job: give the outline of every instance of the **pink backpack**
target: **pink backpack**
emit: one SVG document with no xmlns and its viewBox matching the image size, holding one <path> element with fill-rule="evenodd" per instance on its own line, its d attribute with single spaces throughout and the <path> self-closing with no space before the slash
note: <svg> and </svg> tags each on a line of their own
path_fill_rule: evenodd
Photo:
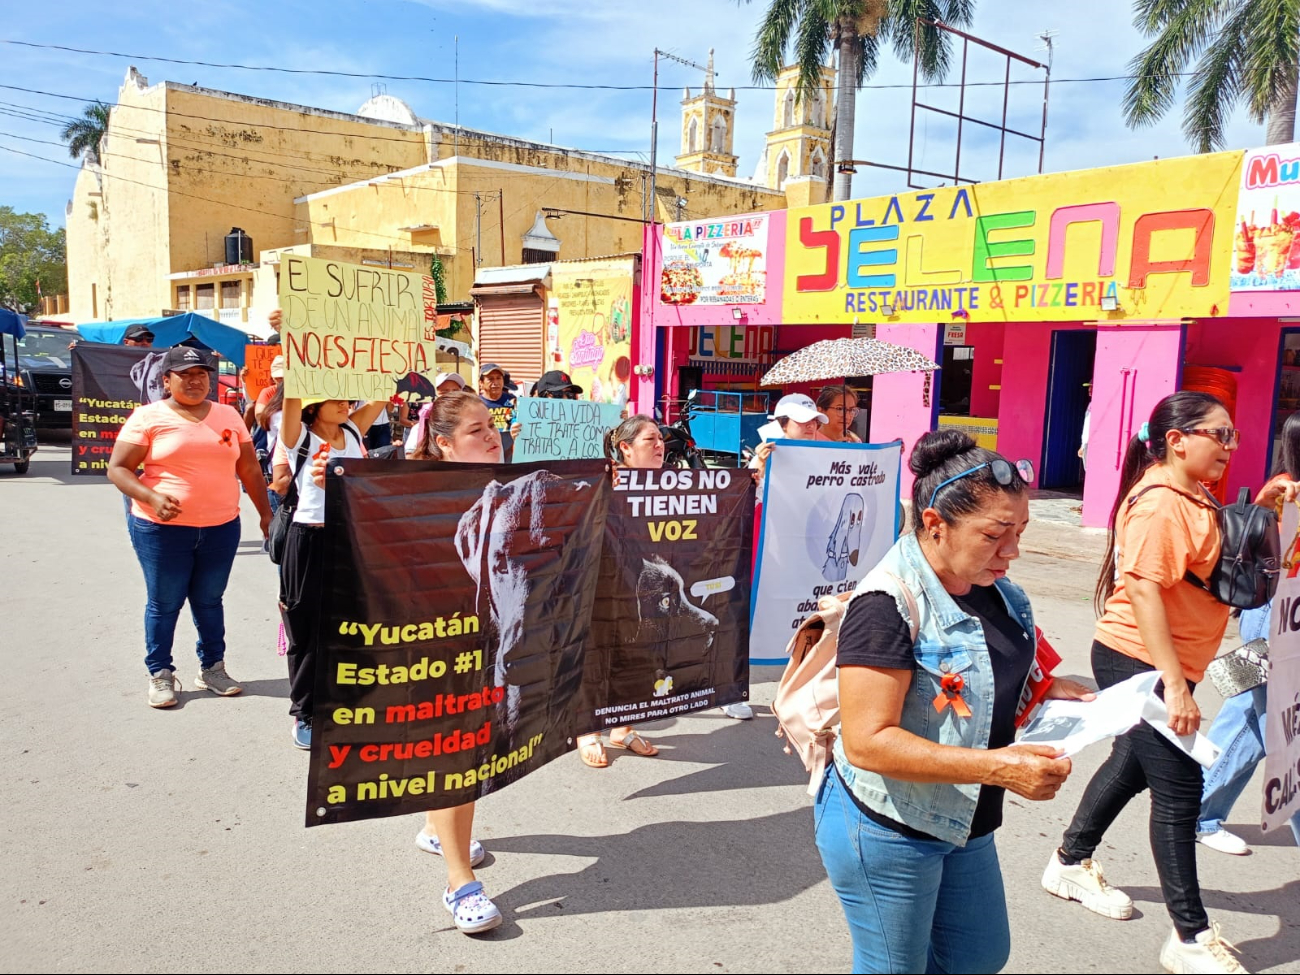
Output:
<svg viewBox="0 0 1300 975">
<path fill-rule="evenodd" d="M 790 659 L 779 682 L 772 709 L 778 721 L 777 736 L 785 739 L 786 754 L 796 752 L 810 774 L 809 795 L 815 795 L 828 765 L 839 722 L 837 655 L 838 634 L 852 593 L 845 593 L 835 597 L 820 597 L 818 611 L 807 618 L 791 640 L 787 650 Z M 903 591 L 909 612 L 911 635 L 914 643 L 917 635 L 917 607 L 907 587 L 895 577 Z"/>
</svg>

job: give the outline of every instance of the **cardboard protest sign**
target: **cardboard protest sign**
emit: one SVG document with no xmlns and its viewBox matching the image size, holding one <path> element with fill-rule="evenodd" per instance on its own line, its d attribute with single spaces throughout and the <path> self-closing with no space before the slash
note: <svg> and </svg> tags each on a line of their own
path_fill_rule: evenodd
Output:
<svg viewBox="0 0 1300 975">
<path fill-rule="evenodd" d="M 793 633 L 816 608 L 819 597 L 849 592 L 894 544 L 899 528 L 899 484 L 902 450 L 900 440 L 885 444 L 854 444 L 777 440 L 764 476 L 762 518 L 751 618 L 750 663 L 785 664 L 785 649 Z"/>
<path fill-rule="evenodd" d="M 1285 565 L 1273 601 L 1269 641 L 1269 677 L 1266 686 L 1267 707 L 1264 721 L 1265 751 L 1261 830 L 1266 831 L 1285 823 L 1300 810 L 1300 509 L 1292 503 L 1284 507 L 1281 525 Z"/>
<path fill-rule="evenodd" d="M 437 331 L 436 292 L 431 277 L 391 269 L 357 265 L 295 255 L 283 255 L 280 276 L 281 337 L 286 359 L 286 395 L 290 397 L 321 397 L 360 400 L 389 399 L 398 380 L 412 373 L 434 372 Z"/>
<path fill-rule="evenodd" d="M 553 364 L 547 367 L 568 371 L 574 383 L 584 388 L 583 399 L 622 405 L 628 401 L 632 374 L 632 321 L 637 261 L 633 258 L 556 263 L 551 270 L 553 289 L 548 308 L 548 344 Z"/>
<path fill-rule="evenodd" d="M 434 462 L 349 460 L 329 468 L 324 529 L 325 594 L 306 814 L 307 826 L 455 807 L 502 788 L 569 750 L 573 736 L 610 491 L 606 464 L 596 462 L 536 465 L 468 466 Z"/>
<path fill-rule="evenodd" d="M 525 397 L 518 399 L 514 414 L 522 428 L 514 443 L 513 461 L 528 462 L 537 460 L 599 458 L 603 456 L 603 440 L 607 432 L 619 423 L 623 407 L 619 405 L 584 401 Z"/>
<path fill-rule="evenodd" d="M 163 398 L 163 361 L 167 350 L 81 342 L 71 349 L 72 369 L 72 438 L 71 474 L 106 475 L 109 460 L 120 429 L 137 406 L 155 402 Z M 208 397 L 215 401 L 219 391 L 214 375 Z"/>
<path fill-rule="evenodd" d="M 245 378 L 245 387 L 249 398 L 255 400 L 263 389 L 274 384 L 274 380 L 270 374 L 273 359 L 282 354 L 282 345 L 245 345 L 245 366 L 247 371 Z"/>
<path fill-rule="evenodd" d="M 590 644 L 584 672 L 584 706 L 577 731 L 585 733 L 742 701 L 748 697 L 748 627 L 755 485 L 747 470 L 620 470 L 606 525 Z"/>
</svg>

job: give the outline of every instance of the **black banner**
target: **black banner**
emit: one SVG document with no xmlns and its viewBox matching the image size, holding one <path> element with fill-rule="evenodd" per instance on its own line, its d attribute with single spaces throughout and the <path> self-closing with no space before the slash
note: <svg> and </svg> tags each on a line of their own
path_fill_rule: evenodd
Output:
<svg viewBox="0 0 1300 975">
<path fill-rule="evenodd" d="M 748 647 L 755 484 L 747 470 L 620 470 L 607 522 L 578 731 L 582 733 L 651 720 L 741 701 L 748 695 Z"/>
<path fill-rule="evenodd" d="M 163 399 L 162 364 L 167 350 L 94 343 L 79 343 L 72 348 L 72 437 L 71 474 L 106 475 L 109 461 L 120 429 L 135 407 Z M 209 397 L 215 401 L 217 397 L 217 383 L 214 375 Z"/>
<path fill-rule="evenodd" d="M 307 826 L 453 807 L 496 791 L 572 748 L 610 491 L 609 475 L 602 460 L 483 467 L 432 462 L 348 460 L 341 476 L 332 465 L 327 478 L 325 539 L 326 581 L 306 817 Z"/>
</svg>

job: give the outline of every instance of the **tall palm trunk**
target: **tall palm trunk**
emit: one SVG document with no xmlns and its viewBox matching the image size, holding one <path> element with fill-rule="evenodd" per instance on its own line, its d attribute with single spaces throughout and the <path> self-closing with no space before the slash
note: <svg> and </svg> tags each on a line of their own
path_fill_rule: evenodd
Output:
<svg viewBox="0 0 1300 975">
<path fill-rule="evenodd" d="M 862 42 L 853 25 L 841 25 L 838 44 L 839 56 L 835 113 L 834 156 L 837 163 L 852 160 L 854 155 L 855 103 L 858 82 L 859 62 L 862 55 Z M 852 199 L 852 173 L 837 173 L 835 177 L 834 201 L 842 201 Z"/>
<path fill-rule="evenodd" d="M 1295 121 L 1297 102 L 1298 78 L 1300 74 L 1300 63 L 1288 66 L 1276 96 L 1269 107 L 1267 118 L 1266 141 L 1268 145 L 1284 144 L 1295 141 Z"/>
</svg>

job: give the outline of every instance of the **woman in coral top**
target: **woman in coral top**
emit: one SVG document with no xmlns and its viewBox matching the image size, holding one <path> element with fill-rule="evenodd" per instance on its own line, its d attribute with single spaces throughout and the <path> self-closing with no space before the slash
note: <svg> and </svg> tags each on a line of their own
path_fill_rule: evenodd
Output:
<svg viewBox="0 0 1300 975">
<path fill-rule="evenodd" d="M 1180 736 L 1195 733 L 1202 719 L 1192 693 L 1223 640 L 1231 608 L 1185 578 L 1188 572 L 1206 581 L 1221 551 L 1214 503 L 1200 485 L 1220 479 L 1240 439 L 1222 402 L 1206 393 L 1180 392 L 1162 399 L 1127 449 L 1111 518 L 1111 547 L 1099 577 L 1097 596 L 1101 611 L 1092 648 L 1093 673 L 1101 689 L 1152 669 L 1161 672 L 1156 692 L 1164 697 L 1170 729 Z M 1114 741 L 1112 753 L 1090 782 L 1059 849 L 1052 854 L 1041 884 L 1053 895 L 1078 902 L 1098 914 L 1122 921 L 1132 915 L 1132 900 L 1123 892 L 1108 885 L 1093 855 L 1110 825 L 1133 797 L 1149 788 L 1152 797 L 1150 839 L 1165 902 L 1175 928 L 1161 950 L 1161 964 L 1170 972 L 1244 972 L 1206 913 L 1198 883 L 1195 843 L 1202 788 L 1202 767 L 1149 724 L 1141 721 Z M 1271 482 L 1256 502 L 1271 505 L 1288 486 Z"/>
<path fill-rule="evenodd" d="M 164 399 L 136 408 L 119 433 L 108 467 L 108 478 L 132 503 L 129 521 L 130 536 L 145 577 L 147 596 L 145 617 L 146 663 L 150 678 L 148 703 L 160 709 L 177 704 L 172 648 L 178 615 L 188 599 L 198 635 L 197 652 L 202 666 L 195 686 L 225 697 L 243 690 L 226 672 L 223 596 L 240 539 L 239 503 L 241 482 L 258 511 L 264 536 L 272 519 L 263 476 L 242 417 L 234 408 L 207 399 L 216 368 L 209 355 L 192 347 L 176 346 L 165 354 L 163 379 Z"/>
</svg>

